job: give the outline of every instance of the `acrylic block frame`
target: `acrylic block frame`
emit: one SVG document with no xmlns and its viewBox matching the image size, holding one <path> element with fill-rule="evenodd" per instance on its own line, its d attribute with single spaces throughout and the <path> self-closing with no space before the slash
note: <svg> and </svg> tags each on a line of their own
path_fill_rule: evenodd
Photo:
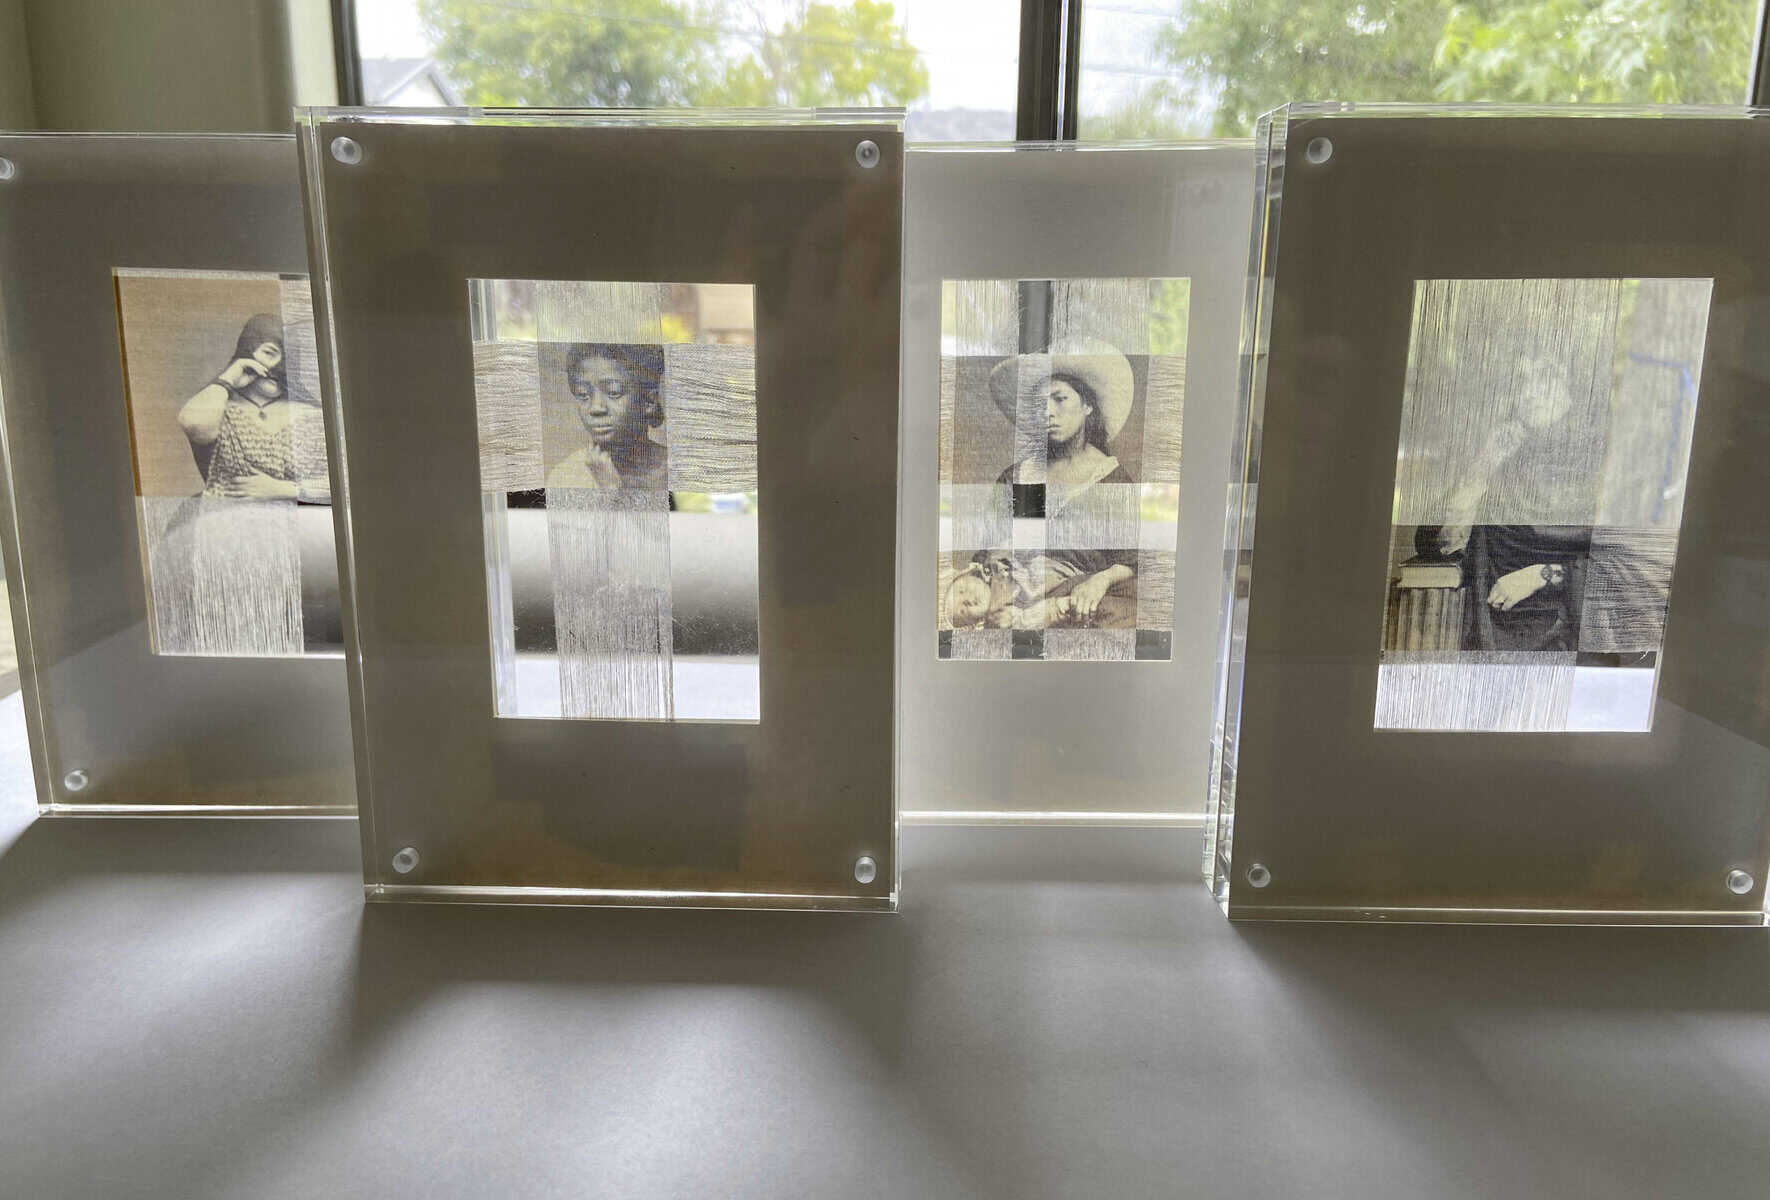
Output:
<svg viewBox="0 0 1770 1200">
<path fill-rule="evenodd" d="M 354 812 L 354 778 L 341 633 L 334 651 L 248 656 L 219 652 L 157 653 L 149 619 L 147 499 L 138 494 L 135 436 L 143 434 L 127 385 L 120 296 L 145 278 L 256 276 L 270 294 L 307 274 L 295 141 L 291 135 L 16 134 L 0 136 L 0 155 L 9 166 L 0 182 L 0 381 L 5 431 L 4 550 L 39 806 L 45 814 L 134 814 L 349 815 Z M 323 604 L 337 586 L 330 511 L 303 506 L 291 537 L 301 540 L 301 568 Z M 314 452 L 313 493 L 327 488 L 316 395 L 306 430 Z M 195 390 L 228 365 L 238 315 L 200 377 L 178 383 Z M 247 641 L 258 636 L 251 610 L 224 606 Z M 80 384 L 64 381 L 69 363 L 80 363 Z"/>
<path fill-rule="evenodd" d="M 1275 111 L 1259 124 L 1256 211 L 1246 303 L 1236 488 L 1229 504 L 1206 877 L 1231 918 L 1563 923 L 1761 925 L 1770 855 L 1770 702 L 1762 682 L 1770 647 L 1770 477 L 1765 474 L 1766 305 L 1770 296 L 1770 122 L 1761 111 L 1454 108 L 1309 103 Z M 1423 280 L 1713 280 L 1651 732 L 1457 732 L 1374 728 L 1389 527 L 1399 494 L 1397 457 L 1416 288 Z"/>
<path fill-rule="evenodd" d="M 1202 819 L 1207 778 L 1221 527 L 1238 360 L 1235 351 L 1252 189 L 1250 141 L 1154 143 L 914 144 L 907 160 L 904 368 L 904 452 L 899 610 L 900 767 L 906 821 L 1194 824 Z M 1017 351 L 1094 349 L 1076 361 L 1135 367 L 1127 455 L 1117 436 L 1106 447 L 1135 467 L 1133 484 L 1099 488 L 1161 493 L 1150 511 L 1126 540 L 1136 553 L 1137 630 L 1127 618 L 1063 625 L 1053 640 L 1098 638 L 1125 661 L 1062 661 L 1055 646 L 1042 661 L 1015 661 L 1017 628 L 949 629 L 941 607 L 958 561 L 983 544 L 962 509 L 973 500 L 1003 501 L 997 475 L 1011 447 L 991 445 L 992 404 L 973 395 L 1014 366 Z M 1179 329 L 1161 329 L 1142 315 L 1151 295 L 1184 287 Z M 1018 289 L 1020 313 L 991 324 L 957 310 L 973 294 L 1003 297 L 1011 309 Z M 937 653 L 939 640 L 978 642 L 994 659 Z M 1031 534 L 1053 547 L 1057 513 Z M 1165 634 L 1165 653 L 1144 653 L 1151 634 Z"/>
<path fill-rule="evenodd" d="M 897 895 L 892 663 L 902 171 L 901 112 L 672 113 L 313 109 L 298 113 L 331 429 L 348 535 L 342 547 L 367 898 L 393 900 L 891 910 Z M 759 519 L 760 722 L 532 718 L 495 716 L 487 564 L 469 279 L 753 285 L 757 468 L 763 498 Z M 413 426 L 409 397 L 422 395 L 426 420 Z"/>
</svg>

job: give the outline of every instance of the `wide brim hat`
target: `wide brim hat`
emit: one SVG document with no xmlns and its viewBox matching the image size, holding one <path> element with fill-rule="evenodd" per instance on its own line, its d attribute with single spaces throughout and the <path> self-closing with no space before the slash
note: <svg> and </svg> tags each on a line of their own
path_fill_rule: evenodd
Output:
<svg viewBox="0 0 1770 1200">
<path fill-rule="evenodd" d="M 1129 416 L 1135 394 L 1135 377 L 1127 357 L 1106 342 L 1088 340 L 1072 342 L 1070 351 L 1053 354 L 1026 354 L 1006 359 L 993 368 L 988 381 L 993 401 L 1011 423 L 1016 422 L 1023 398 L 1035 398 L 1043 392 L 1052 378 L 1063 378 L 1082 384 L 1096 399 L 1108 439 L 1116 438 Z"/>
</svg>

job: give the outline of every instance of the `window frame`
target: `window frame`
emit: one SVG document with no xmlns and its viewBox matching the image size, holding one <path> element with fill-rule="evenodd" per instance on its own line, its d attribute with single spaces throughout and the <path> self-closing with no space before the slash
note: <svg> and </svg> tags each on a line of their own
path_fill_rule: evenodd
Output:
<svg viewBox="0 0 1770 1200">
<path fill-rule="evenodd" d="M 1024 141 L 1078 141 L 1083 0 L 1021 0 L 1015 138 Z M 339 104 L 357 107 L 365 103 L 356 21 L 356 0 L 330 0 Z M 1770 0 L 1760 0 L 1752 54 L 1753 64 L 1748 94 L 1741 102 L 1758 107 L 1770 107 Z"/>
</svg>

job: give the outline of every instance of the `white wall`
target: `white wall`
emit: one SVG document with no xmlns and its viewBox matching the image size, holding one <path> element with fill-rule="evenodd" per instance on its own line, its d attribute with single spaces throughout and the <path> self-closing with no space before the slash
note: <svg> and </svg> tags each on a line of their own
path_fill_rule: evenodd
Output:
<svg viewBox="0 0 1770 1200">
<path fill-rule="evenodd" d="M 32 129 L 36 123 L 31 64 L 27 51 L 24 0 L 0 0 L 0 130 Z"/>
<path fill-rule="evenodd" d="M 22 15 L 36 122 L 46 130 L 279 131 L 288 129 L 294 103 L 333 103 L 329 8 L 324 0 L 0 0 L 0 39 L 9 7 Z"/>
</svg>

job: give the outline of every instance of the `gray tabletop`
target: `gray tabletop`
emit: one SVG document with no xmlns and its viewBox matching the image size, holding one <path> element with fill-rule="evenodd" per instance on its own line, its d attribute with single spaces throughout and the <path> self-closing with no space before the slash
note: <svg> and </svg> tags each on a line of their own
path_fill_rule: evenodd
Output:
<svg viewBox="0 0 1770 1200">
<path fill-rule="evenodd" d="M 951 1196 L 1646 1197 L 1757 1195 L 1770 1173 L 1770 957 L 1761 931 L 1228 925 L 1196 880 L 1196 831 L 915 828 L 904 831 L 905 905 L 899 916 L 362 906 L 354 826 L 339 820 L 34 820 L 17 696 L 0 708 L 0 1195 L 24 1197 Z"/>
</svg>

